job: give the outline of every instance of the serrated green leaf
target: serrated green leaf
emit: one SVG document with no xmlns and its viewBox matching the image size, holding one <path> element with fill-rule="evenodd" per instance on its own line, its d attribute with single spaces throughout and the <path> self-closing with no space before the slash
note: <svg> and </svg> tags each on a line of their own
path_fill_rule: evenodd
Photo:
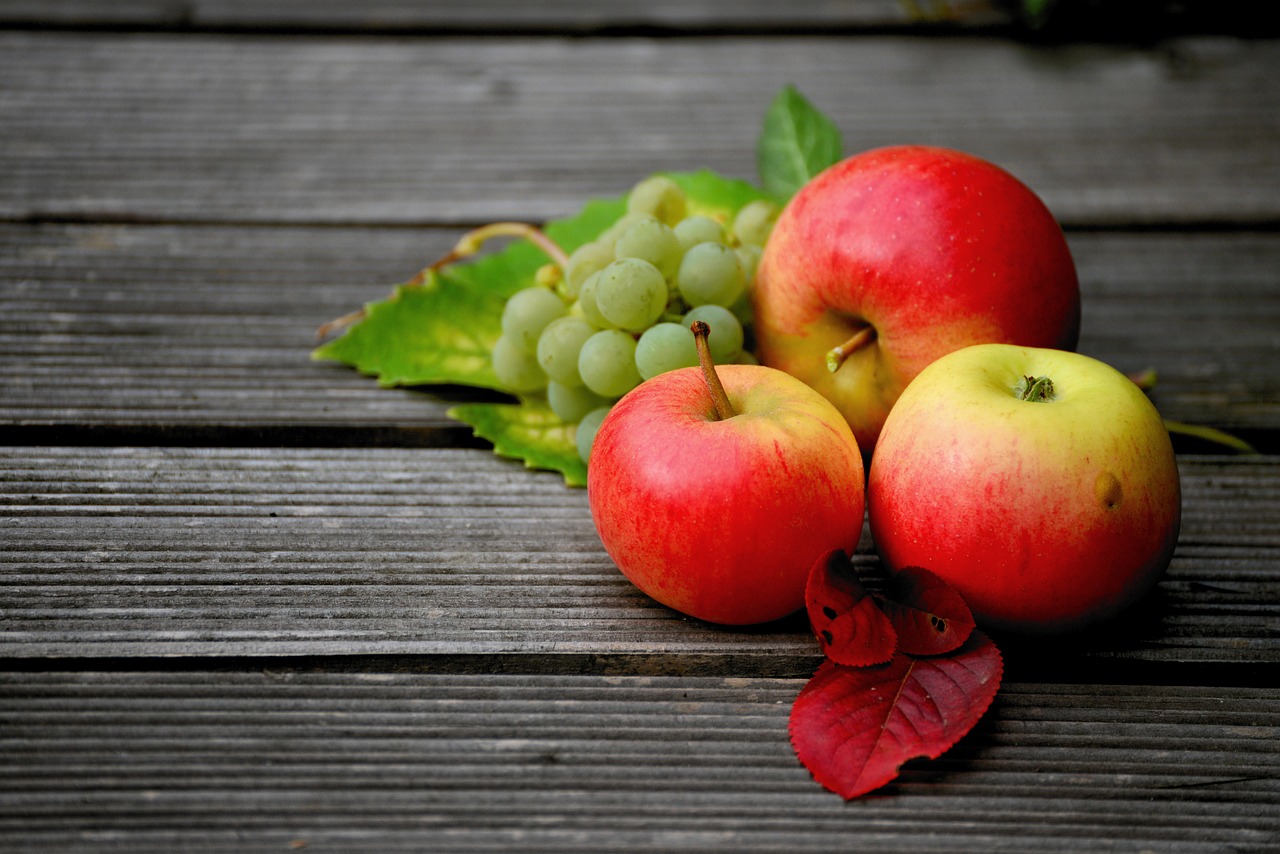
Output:
<svg viewBox="0 0 1280 854">
<path fill-rule="evenodd" d="M 499 290 L 481 288 L 449 276 L 430 276 L 423 285 L 399 285 L 389 300 L 368 304 L 364 319 L 341 336 L 313 351 L 313 359 L 341 361 L 373 376 L 385 387 L 424 384 L 460 384 L 494 389 L 501 388 L 491 366 L 490 350 L 501 332 L 500 319 L 505 297 Z"/>
<path fill-rule="evenodd" d="M 365 316 L 339 337 L 315 349 L 313 359 L 339 361 L 375 377 L 385 387 L 427 384 L 456 384 L 503 390 L 491 368 L 490 353 L 501 332 L 501 312 L 507 296 L 533 283 L 534 274 L 548 259 L 538 248 L 520 240 L 497 252 L 446 268 L 419 285 L 398 285 L 389 299 L 365 306 Z M 545 233 L 568 252 L 598 235 L 626 209 L 623 200 L 590 201 L 576 217 L 546 225 Z"/>
<path fill-rule="evenodd" d="M 723 220 L 730 220 L 743 206 L 752 201 L 768 197 L 759 188 L 745 181 L 727 178 L 708 170 L 686 173 L 665 173 L 685 191 L 688 201 L 688 213 L 704 215 Z"/>
<path fill-rule="evenodd" d="M 505 391 L 491 370 L 491 350 L 501 333 L 501 313 L 507 296 L 534 283 L 535 272 L 549 259 L 530 242 L 518 240 L 501 249 L 428 275 L 423 283 L 398 285 L 388 299 L 366 305 L 364 316 L 340 336 L 314 350 L 313 359 L 339 361 L 372 376 L 385 387 L 430 384 L 457 384 Z M 530 467 L 560 470 L 570 485 L 585 485 L 585 467 L 577 455 L 572 426 L 559 423 L 541 397 L 528 397 L 515 404 L 477 404 L 454 407 L 448 414 L 471 425 L 478 435 L 493 443 L 498 454 L 523 458 Z M 724 178 L 709 171 L 667 174 L 686 191 L 691 212 L 709 215 L 728 221 L 748 202 L 766 195 L 745 181 Z M 590 201 L 577 216 L 547 224 L 543 232 L 568 253 L 599 235 L 625 212 L 625 198 Z"/>
<path fill-rule="evenodd" d="M 578 454 L 574 440 L 575 426 L 564 423 L 552 412 L 543 397 L 528 397 L 515 404 L 467 404 L 451 407 L 447 415 L 472 426 L 475 435 L 493 443 L 495 452 L 499 455 L 523 460 L 528 468 L 555 470 L 563 474 L 567 486 L 586 486 L 586 466 Z"/>
<path fill-rule="evenodd" d="M 781 201 L 788 199 L 808 181 L 842 157 L 843 145 L 840 133 L 834 123 L 818 110 L 793 86 L 788 85 L 781 90 L 767 110 L 757 148 L 757 164 L 764 189 Z"/>
</svg>

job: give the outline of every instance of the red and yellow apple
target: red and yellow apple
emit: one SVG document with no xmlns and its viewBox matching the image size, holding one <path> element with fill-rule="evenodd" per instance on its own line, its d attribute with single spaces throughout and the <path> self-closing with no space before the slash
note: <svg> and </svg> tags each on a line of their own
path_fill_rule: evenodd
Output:
<svg viewBox="0 0 1280 854">
<path fill-rule="evenodd" d="M 1153 405 L 1130 379 L 1100 361 L 1076 353 L 998 344 L 969 346 L 937 359 L 910 383 L 887 418 L 870 466 L 867 497 L 873 542 L 889 569 L 923 565 L 960 591 L 981 626 L 1043 635 L 1082 628 L 1113 617 L 1149 591 L 1169 564 L 1178 535 L 1181 512 L 1179 474 L 1167 429 Z"/>
<path fill-rule="evenodd" d="M 824 397 L 786 373 L 757 365 L 711 366 L 705 352 L 703 367 L 673 370 L 646 381 L 615 404 L 596 433 L 587 474 L 590 511 L 605 549 L 627 578 L 653 599 L 692 617 L 719 624 L 747 625 L 776 620 L 803 608 L 807 574 L 818 557 L 836 548 L 852 552 L 862 531 L 864 507 L 864 468 L 857 442 L 843 417 Z M 705 323 L 699 346 L 705 350 Z M 724 393 L 717 398 L 714 385 L 721 385 Z"/>
<path fill-rule="evenodd" d="M 1014 176 L 987 161 L 954 150 L 923 146 L 894 146 L 854 155 L 819 174 L 792 198 L 779 217 L 766 246 L 752 292 L 759 361 L 796 376 L 831 400 L 848 420 L 864 453 L 871 454 L 885 418 L 903 389 L 925 366 L 944 354 L 974 343 L 997 342 L 1073 350 L 1076 345 L 1080 318 L 1080 295 L 1075 267 L 1061 228 L 1040 199 Z"/>
</svg>

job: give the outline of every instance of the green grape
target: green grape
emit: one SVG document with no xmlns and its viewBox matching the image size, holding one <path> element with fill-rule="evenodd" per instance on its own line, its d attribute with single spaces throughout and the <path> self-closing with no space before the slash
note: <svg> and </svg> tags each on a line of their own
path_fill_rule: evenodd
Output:
<svg viewBox="0 0 1280 854">
<path fill-rule="evenodd" d="M 736 364 L 747 365 L 754 365 L 758 366 L 760 363 L 756 356 L 749 350 L 744 349 L 740 351 L 736 360 Z"/>
<path fill-rule="evenodd" d="M 590 412 L 583 416 L 576 427 L 575 436 L 575 442 L 579 455 L 583 461 L 589 463 L 590 453 L 595 438 L 603 421 L 609 412 L 609 407 L 601 407 Z"/>
<path fill-rule="evenodd" d="M 611 398 L 621 396 L 639 384 L 642 379 L 634 363 L 636 342 L 630 334 L 617 330 L 604 330 L 595 333 L 584 343 L 579 355 L 579 372 L 586 387 L 601 396 Z"/>
<path fill-rule="evenodd" d="M 687 201 L 684 191 L 671 179 L 665 176 L 655 175 L 641 181 L 635 185 L 628 196 L 627 205 L 628 212 L 653 215 L 668 225 L 673 225 L 685 217 Z"/>
<path fill-rule="evenodd" d="M 622 215 L 597 238 L 597 242 L 604 243 L 612 249 L 620 235 L 632 225 L 647 219 L 654 218 L 653 214 L 644 212 L 630 212 Z"/>
<path fill-rule="evenodd" d="M 754 280 L 763 252 L 762 247 L 752 244 L 745 244 L 736 247 L 735 251 L 744 270 L 745 278 L 748 283 Z"/>
<path fill-rule="evenodd" d="M 616 324 L 612 323 L 600 312 L 597 301 L 597 289 L 601 273 L 597 272 L 588 277 L 581 287 L 576 305 L 585 320 L 597 329 L 609 329 L 616 328 Z"/>
<path fill-rule="evenodd" d="M 578 356 L 583 344 L 597 330 L 585 320 L 574 316 L 565 316 L 553 320 L 544 330 L 538 341 L 536 353 L 538 364 L 550 379 L 564 386 L 575 387 L 583 385 L 578 371 Z"/>
<path fill-rule="evenodd" d="M 633 331 L 640 331 L 652 325 L 662 314 L 668 300 L 668 286 L 662 274 L 653 264 L 638 258 L 627 258 L 611 264 L 600 272 L 594 291 L 595 302 L 600 314 L 614 326 Z"/>
<path fill-rule="evenodd" d="M 530 354 L 535 352 L 538 339 L 545 327 L 553 320 L 566 314 L 567 308 L 561 299 L 550 290 L 540 287 L 529 287 L 515 293 L 507 300 L 502 313 L 501 323 L 504 337 L 509 338 L 511 342 Z"/>
<path fill-rule="evenodd" d="M 753 323 L 753 307 L 749 293 L 744 292 L 744 294 L 730 306 L 728 307 L 744 328 Z"/>
<path fill-rule="evenodd" d="M 740 209 L 734 220 L 732 227 L 733 234 L 739 243 L 760 246 L 764 246 L 778 216 L 779 208 L 776 203 L 763 199 L 751 201 Z"/>
<path fill-rule="evenodd" d="M 536 286 L 550 290 L 554 289 L 559 285 L 562 280 L 563 274 L 562 270 L 555 263 L 549 263 L 541 266 L 535 271 L 534 280 Z"/>
<path fill-rule="evenodd" d="M 497 378 L 505 390 L 513 392 L 533 392 L 541 389 L 547 384 L 547 378 L 533 354 L 514 342 L 507 335 L 501 335 L 495 345 L 492 354 L 492 365 Z"/>
<path fill-rule="evenodd" d="M 664 322 L 651 327 L 642 334 L 636 346 L 635 357 L 636 365 L 642 378 L 647 379 L 670 370 L 699 365 L 694 336 L 689 327 L 678 323 Z"/>
<path fill-rule="evenodd" d="M 610 399 L 598 395 L 584 387 L 569 387 L 552 380 L 547 385 L 547 397 L 549 405 L 555 415 L 566 423 L 574 423 L 579 421 L 589 412 L 602 407 L 607 407 L 610 403 Z"/>
<path fill-rule="evenodd" d="M 699 243 L 706 242 L 724 243 L 726 238 L 724 228 L 716 219 L 703 215 L 694 215 L 685 218 L 675 225 L 673 230 L 684 251 L 686 251 Z"/>
<path fill-rule="evenodd" d="M 702 320 L 708 324 L 710 331 L 707 341 L 713 360 L 718 364 L 726 364 L 734 362 L 742 349 L 744 341 L 744 333 L 741 323 L 730 310 L 718 305 L 703 305 L 690 310 L 683 319 L 683 324 L 688 327 L 696 320 Z"/>
<path fill-rule="evenodd" d="M 609 243 L 602 241 L 592 241 L 581 246 L 569 255 L 563 280 L 564 292 L 571 297 L 577 297 L 584 282 L 591 275 L 615 260 L 613 248 Z"/>
<path fill-rule="evenodd" d="M 734 250 L 722 244 L 705 242 L 694 246 L 686 252 L 680 266 L 677 278 L 680 293 L 688 304 L 695 307 L 710 304 L 726 306 L 731 305 L 742 293 L 745 288 L 746 278 L 742 264 Z"/>
<path fill-rule="evenodd" d="M 645 260 L 652 264 L 668 279 L 673 278 L 679 266 L 683 252 L 680 242 L 671 228 L 653 217 L 647 217 L 631 225 L 619 235 L 615 245 L 615 260 L 634 258 Z"/>
</svg>

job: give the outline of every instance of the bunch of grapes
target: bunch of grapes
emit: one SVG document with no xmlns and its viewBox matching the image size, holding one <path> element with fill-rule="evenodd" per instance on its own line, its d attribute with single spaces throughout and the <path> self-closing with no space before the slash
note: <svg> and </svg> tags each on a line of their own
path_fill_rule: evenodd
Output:
<svg viewBox="0 0 1280 854">
<path fill-rule="evenodd" d="M 494 372 L 506 388 L 519 393 L 545 393 L 551 410 L 566 423 L 575 424 L 578 453 L 587 461 L 596 431 L 612 404 L 642 381 L 669 370 L 698 365 L 691 323 L 703 319 L 711 329 L 707 344 L 717 364 L 754 361 L 746 344 L 750 320 L 749 288 L 765 242 L 778 212 L 776 204 L 762 199 L 749 203 L 727 224 L 705 215 L 688 215 L 685 192 L 670 178 L 655 176 L 639 182 L 627 197 L 627 212 L 598 238 L 572 252 L 563 268 L 550 265 L 539 272 L 537 284 L 513 294 L 503 308 L 502 333 L 492 353 Z"/>
</svg>

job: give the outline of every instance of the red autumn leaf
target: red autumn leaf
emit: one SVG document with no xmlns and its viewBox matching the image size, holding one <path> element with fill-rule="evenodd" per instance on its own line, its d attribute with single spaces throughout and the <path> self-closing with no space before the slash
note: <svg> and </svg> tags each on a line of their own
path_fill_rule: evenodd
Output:
<svg viewBox="0 0 1280 854">
<path fill-rule="evenodd" d="M 1002 674 L 1002 659 L 996 645 L 980 632 L 974 632 L 965 647 L 946 657 L 918 659 L 899 653 L 887 665 L 855 669 L 824 662 L 793 704 L 789 726 L 792 744 L 797 756 L 820 784 L 848 799 L 870 792 L 895 779 L 902 764 L 915 757 L 937 758 L 965 735 L 986 712 L 997 692 Z"/>
<path fill-rule="evenodd" d="M 894 575 L 887 596 L 881 599 L 880 606 L 896 629 L 900 651 L 912 655 L 939 655 L 960 647 L 975 629 L 975 622 L 971 612 L 961 595 L 944 580 L 929 570 L 919 567 L 904 567 Z"/>
<path fill-rule="evenodd" d="M 811 625 L 826 656 L 839 664 L 857 667 L 884 663 L 890 660 L 896 648 L 896 637 L 893 627 L 859 579 L 850 559 L 842 550 L 835 549 L 822 556 L 811 569 L 806 586 L 806 606 Z"/>
</svg>

